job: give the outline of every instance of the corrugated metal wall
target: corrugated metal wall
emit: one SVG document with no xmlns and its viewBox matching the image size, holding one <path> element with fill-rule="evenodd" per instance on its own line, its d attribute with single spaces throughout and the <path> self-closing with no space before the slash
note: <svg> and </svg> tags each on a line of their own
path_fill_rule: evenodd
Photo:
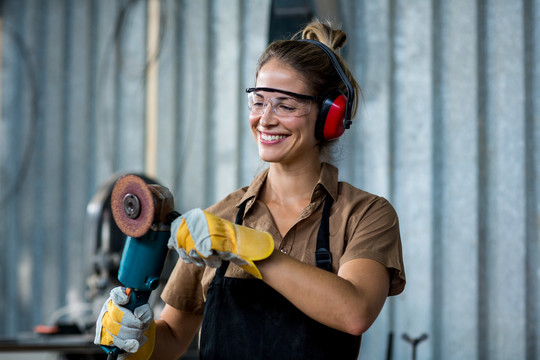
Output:
<svg viewBox="0 0 540 360">
<path fill-rule="evenodd" d="M 390 198 L 400 216 L 408 283 L 405 293 L 389 300 L 378 320 L 363 338 L 362 359 L 381 359 L 386 356 L 388 335 L 393 332 L 393 359 L 411 359 L 412 348 L 402 337 L 403 333 L 415 338 L 427 333 L 429 338 L 418 345 L 417 359 L 540 359 L 540 180 L 540 0 L 365 1 L 343 0 L 337 3 L 341 20 L 349 36 L 346 54 L 366 96 L 359 116 L 342 141 L 341 178 L 367 190 Z M 89 256 L 85 243 L 86 205 L 105 180 L 117 172 L 144 172 L 172 189 L 179 211 L 206 206 L 247 182 L 263 167 L 249 132 L 242 89 L 253 84 L 255 61 L 267 42 L 271 1 L 236 0 L 180 1 L 118 1 L 4 0 L 2 9 L 0 165 L 0 335 L 13 335 L 46 321 L 53 311 L 83 298 Z"/>
</svg>

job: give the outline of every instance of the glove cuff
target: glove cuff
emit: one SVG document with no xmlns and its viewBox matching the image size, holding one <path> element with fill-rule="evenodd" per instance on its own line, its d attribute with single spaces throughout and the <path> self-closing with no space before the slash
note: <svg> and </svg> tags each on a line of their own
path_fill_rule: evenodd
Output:
<svg viewBox="0 0 540 360">
<path fill-rule="evenodd" d="M 234 229 L 236 236 L 237 243 L 236 244 L 236 254 L 240 257 L 247 260 L 254 261 L 262 260 L 268 258 L 272 253 L 274 249 L 274 242 L 273 238 L 269 233 L 249 228 L 248 227 L 234 224 Z"/>
</svg>

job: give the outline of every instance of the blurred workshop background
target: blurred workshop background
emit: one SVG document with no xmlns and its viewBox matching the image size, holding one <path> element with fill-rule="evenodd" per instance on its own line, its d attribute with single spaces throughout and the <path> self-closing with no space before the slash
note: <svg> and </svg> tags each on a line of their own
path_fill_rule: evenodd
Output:
<svg viewBox="0 0 540 360">
<path fill-rule="evenodd" d="M 132 172 L 171 189 L 178 211 L 207 206 L 233 190 L 248 183 L 263 168 L 247 123 L 248 112 L 244 89 L 253 85 L 256 60 L 270 40 L 289 36 L 314 16 L 340 23 L 349 36 L 343 53 L 365 93 L 358 116 L 340 141 L 340 178 L 366 190 L 389 198 L 399 214 L 408 284 L 403 295 L 389 299 L 379 318 L 363 338 L 360 359 L 540 359 L 540 0 L 200 0 L 1 0 L 0 5 L 1 76 L 0 113 L 0 358 L 37 358 L 47 351 L 49 358 L 98 358 L 90 341 L 96 314 L 115 279 L 123 239 L 111 220 L 107 198 L 118 175 Z"/>
</svg>

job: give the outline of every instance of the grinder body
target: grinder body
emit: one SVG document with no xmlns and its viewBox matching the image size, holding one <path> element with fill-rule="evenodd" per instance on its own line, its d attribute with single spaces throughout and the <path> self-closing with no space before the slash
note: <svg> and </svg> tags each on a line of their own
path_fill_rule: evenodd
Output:
<svg viewBox="0 0 540 360">
<path fill-rule="evenodd" d="M 167 243 L 170 236 L 170 231 L 150 231 L 140 238 L 127 237 L 120 264 L 118 279 L 125 287 L 142 291 L 154 291 L 159 285 L 159 281 L 162 270 L 168 251 Z"/>
<path fill-rule="evenodd" d="M 160 282 L 160 278 L 168 252 L 168 242 L 170 235 L 170 225 L 174 219 L 180 215 L 174 211 L 173 196 L 167 188 L 154 184 L 148 185 L 140 178 L 134 175 L 126 175 L 118 180 L 113 189 L 111 200 L 111 207 L 115 221 L 122 232 L 127 235 L 123 251 L 118 274 L 118 279 L 126 288 L 126 292 L 130 297 L 130 301 L 125 307 L 132 311 L 138 307 L 147 303 L 152 291 L 158 288 Z M 124 351 L 114 346 L 100 345 L 109 354 L 108 359 L 114 359 Z"/>
<path fill-rule="evenodd" d="M 146 234 L 139 238 L 135 238 L 127 236 L 119 268 L 118 279 L 122 285 L 126 286 L 126 292 L 130 297 L 130 302 L 124 306 L 133 312 L 138 307 L 148 303 L 151 292 L 159 287 L 160 281 L 160 277 L 168 251 L 167 243 L 170 236 L 170 231 L 160 231 L 156 232 L 151 230 Z M 124 351 L 114 346 L 107 346 L 103 345 L 101 346 L 109 355 L 109 360 L 114 359 Z"/>
</svg>

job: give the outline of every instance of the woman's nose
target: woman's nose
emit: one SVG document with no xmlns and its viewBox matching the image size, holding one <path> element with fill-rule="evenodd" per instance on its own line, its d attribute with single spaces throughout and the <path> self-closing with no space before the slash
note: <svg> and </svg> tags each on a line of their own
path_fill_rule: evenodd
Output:
<svg viewBox="0 0 540 360">
<path fill-rule="evenodd" d="M 264 126 L 270 125 L 274 123 L 275 122 L 274 115 L 275 115 L 273 109 L 272 104 L 271 102 L 267 102 L 264 107 L 264 110 L 260 117 L 259 123 Z"/>
</svg>

